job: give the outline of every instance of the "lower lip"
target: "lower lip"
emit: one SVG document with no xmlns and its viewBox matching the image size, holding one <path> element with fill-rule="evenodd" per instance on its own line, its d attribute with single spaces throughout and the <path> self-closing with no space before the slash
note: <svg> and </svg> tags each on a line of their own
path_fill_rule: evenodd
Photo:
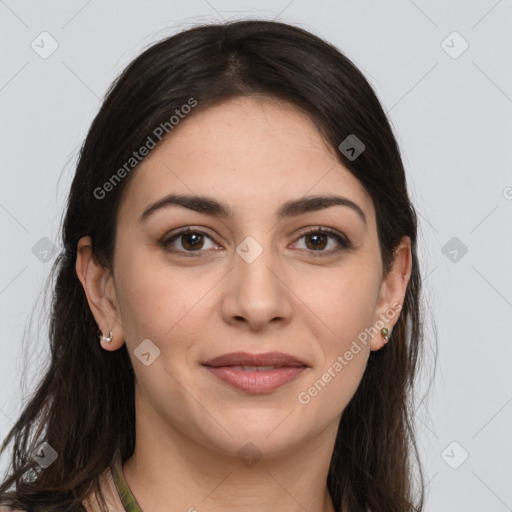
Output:
<svg viewBox="0 0 512 512">
<path fill-rule="evenodd" d="M 224 382 L 240 390 L 252 393 L 262 393 L 272 391 L 297 378 L 306 368 L 305 366 L 295 367 L 282 367 L 277 369 L 266 371 L 243 371 L 234 369 L 228 366 L 224 367 L 217 367 L 205 366 L 211 373 Z"/>
</svg>

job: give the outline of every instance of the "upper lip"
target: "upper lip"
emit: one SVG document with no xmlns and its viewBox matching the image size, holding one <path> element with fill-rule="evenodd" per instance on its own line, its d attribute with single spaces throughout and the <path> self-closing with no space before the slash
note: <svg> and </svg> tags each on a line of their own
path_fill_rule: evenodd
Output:
<svg viewBox="0 0 512 512">
<path fill-rule="evenodd" d="M 308 366 L 304 362 L 291 355 L 279 352 L 273 352 L 258 354 L 252 354 L 244 352 L 237 352 L 220 355 L 201 364 L 214 367 L 233 366 L 289 366 L 293 367 L 304 366 Z"/>
</svg>

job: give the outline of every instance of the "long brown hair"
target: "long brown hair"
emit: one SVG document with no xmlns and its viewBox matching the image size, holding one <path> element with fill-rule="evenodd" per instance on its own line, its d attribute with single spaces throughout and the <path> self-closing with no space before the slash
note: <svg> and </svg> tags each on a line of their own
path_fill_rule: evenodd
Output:
<svg viewBox="0 0 512 512">
<path fill-rule="evenodd" d="M 37 388 L 4 441 L 1 452 L 13 441 L 13 452 L 9 475 L 0 487 L 0 495 L 7 504 L 37 512 L 51 505 L 54 511 L 77 510 L 83 498 L 94 489 L 101 496 L 98 475 L 112 464 L 118 450 L 123 462 L 133 454 L 135 439 L 134 371 L 125 345 L 113 352 L 102 350 L 96 335 L 98 328 L 75 270 L 78 240 L 90 234 L 96 259 L 111 270 L 118 208 L 123 190 L 136 171 L 136 167 L 109 190 L 108 199 L 101 200 L 97 191 L 131 158 L 133 151 L 144 145 L 155 129 L 165 123 L 193 97 L 198 103 L 189 116 L 231 97 L 260 93 L 292 103 L 310 116 L 328 143 L 335 149 L 341 163 L 360 181 L 374 202 L 384 274 L 390 270 L 395 250 L 403 236 L 410 236 L 412 247 L 412 271 L 401 313 L 388 345 L 371 353 L 360 385 L 341 418 L 327 482 L 336 510 L 383 512 L 422 511 L 424 498 L 423 475 L 414 436 L 413 407 L 414 381 L 423 348 L 423 313 L 421 305 L 421 281 L 417 251 L 417 216 L 408 196 L 403 162 L 392 129 L 372 87 L 353 63 L 340 50 L 304 29 L 278 22 L 247 20 L 227 23 L 201 25 L 181 32 L 152 45 L 137 57 L 112 84 L 83 144 L 69 196 L 62 229 L 63 250 L 56 259 L 50 275 L 55 276 L 49 332 L 51 358 Z M 31 455 L 43 440 L 57 451 L 59 457 L 45 470 L 38 468 Z M 352 133 L 366 145 L 357 159 L 348 159 L 337 147 Z M 413 487 L 413 469 L 419 469 L 419 494 Z"/>
</svg>

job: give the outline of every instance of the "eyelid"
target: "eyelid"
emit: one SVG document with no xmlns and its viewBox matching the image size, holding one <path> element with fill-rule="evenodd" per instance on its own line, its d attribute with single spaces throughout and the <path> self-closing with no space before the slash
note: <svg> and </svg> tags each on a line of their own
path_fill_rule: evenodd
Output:
<svg viewBox="0 0 512 512">
<path fill-rule="evenodd" d="M 302 249 L 315 257 L 332 255 L 339 252 L 352 250 L 354 246 L 350 239 L 344 234 L 332 228 L 321 226 L 313 226 L 300 233 L 296 238 L 294 244 L 298 243 L 303 237 L 312 234 L 319 234 L 327 236 L 336 240 L 338 247 L 327 251 L 321 250 L 316 251 L 314 250 Z M 180 237 L 189 233 L 196 233 L 208 238 L 217 245 L 213 237 L 202 229 L 192 226 L 188 226 L 164 236 L 160 242 L 161 246 L 170 253 L 183 255 L 186 257 L 190 256 L 195 257 L 200 256 L 202 253 L 212 251 L 206 250 L 189 251 L 169 249 L 169 245 Z"/>
<path fill-rule="evenodd" d="M 167 251 L 173 254 L 178 254 L 183 255 L 186 257 L 190 256 L 195 257 L 199 256 L 203 253 L 208 251 L 203 250 L 193 251 L 186 251 L 174 249 L 170 249 L 169 247 L 172 242 L 189 233 L 197 233 L 211 239 L 216 245 L 218 245 L 213 238 L 213 237 L 206 232 L 202 229 L 192 226 L 188 226 L 177 230 L 172 232 L 164 236 L 159 243 Z"/>
<path fill-rule="evenodd" d="M 309 252 L 316 256 L 333 254 L 345 250 L 345 251 L 350 250 L 354 248 L 354 246 L 349 238 L 344 234 L 332 228 L 325 227 L 321 226 L 314 226 L 316 227 L 309 228 L 301 233 L 297 239 L 297 241 L 306 236 L 310 234 L 314 234 L 318 233 L 327 236 L 336 240 L 338 244 L 337 248 L 326 251 L 319 251 L 309 250 Z"/>
</svg>

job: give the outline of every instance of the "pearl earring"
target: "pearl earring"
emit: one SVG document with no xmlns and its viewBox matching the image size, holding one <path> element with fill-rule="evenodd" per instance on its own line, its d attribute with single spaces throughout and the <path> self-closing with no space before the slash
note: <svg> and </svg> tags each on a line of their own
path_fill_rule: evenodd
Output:
<svg viewBox="0 0 512 512">
<path fill-rule="evenodd" d="M 97 334 L 100 341 L 104 340 L 108 343 L 111 343 L 113 338 L 113 334 L 112 331 L 109 331 L 109 336 L 107 337 L 103 336 L 102 331 L 98 329 Z"/>
</svg>

